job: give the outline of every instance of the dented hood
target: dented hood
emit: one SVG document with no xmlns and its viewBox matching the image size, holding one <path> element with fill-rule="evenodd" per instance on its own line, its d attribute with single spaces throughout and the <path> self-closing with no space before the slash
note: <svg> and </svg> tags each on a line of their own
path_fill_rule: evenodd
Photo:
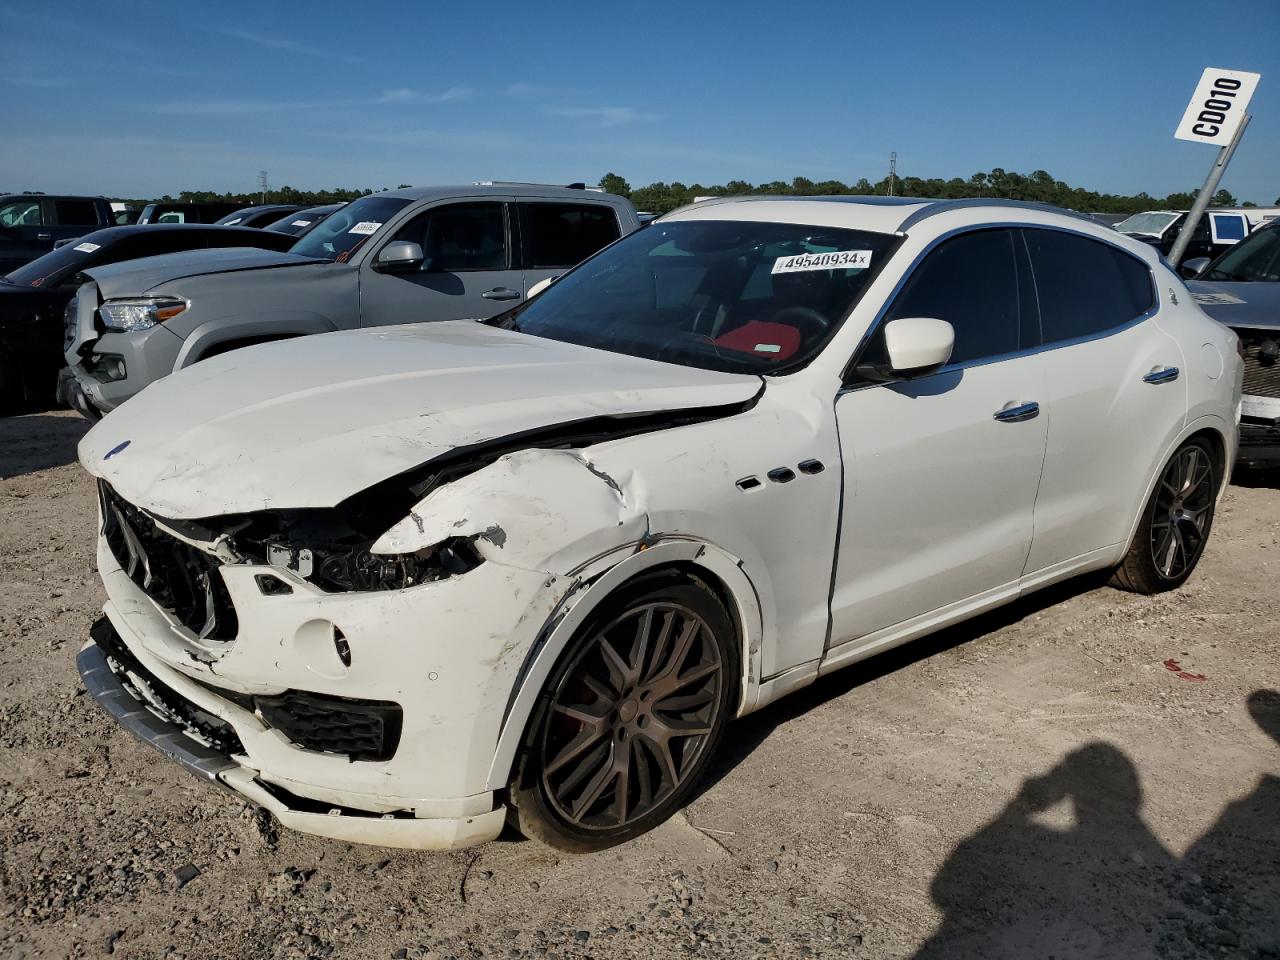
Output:
<svg viewBox="0 0 1280 960">
<path fill-rule="evenodd" d="M 109 299 L 140 295 L 160 285 L 174 280 L 217 273 L 321 263 L 326 262 L 294 254 L 247 247 L 201 249 L 155 256 L 92 268 L 83 272 L 97 282 L 102 298 Z"/>
<path fill-rule="evenodd" d="M 750 400 L 762 387 L 757 376 L 720 373 L 632 357 L 494 328 L 468 320 L 326 334 L 243 349 L 199 363 L 161 380 L 104 418 L 80 442 L 79 458 L 89 472 L 107 480 L 126 499 L 164 517 L 190 519 L 265 509 L 332 506 L 375 483 L 453 450 L 534 429 L 586 419 L 736 404 Z"/>
</svg>

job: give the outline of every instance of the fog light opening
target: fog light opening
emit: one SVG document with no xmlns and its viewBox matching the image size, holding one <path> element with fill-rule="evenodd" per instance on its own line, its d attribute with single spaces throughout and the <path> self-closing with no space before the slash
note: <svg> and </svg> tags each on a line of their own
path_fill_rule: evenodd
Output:
<svg viewBox="0 0 1280 960">
<path fill-rule="evenodd" d="M 345 667 L 350 667 L 352 659 L 349 644 L 345 636 L 339 628 L 334 626 L 333 637 L 335 650 L 339 659 Z"/>
</svg>

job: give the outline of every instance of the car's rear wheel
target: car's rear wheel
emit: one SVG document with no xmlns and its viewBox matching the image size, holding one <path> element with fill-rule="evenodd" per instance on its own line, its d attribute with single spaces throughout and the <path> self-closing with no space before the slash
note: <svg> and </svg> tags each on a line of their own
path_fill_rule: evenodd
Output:
<svg viewBox="0 0 1280 960">
<path fill-rule="evenodd" d="M 738 646 L 729 616 L 713 592 L 705 585 L 676 573 L 644 578 L 623 589 L 585 622 L 546 685 L 528 727 L 510 787 L 512 818 L 520 832 L 562 849 L 579 852 L 603 849 L 640 835 L 665 820 L 685 802 L 709 763 L 731 714 L 738 687 Z"/>
<path fill-rule="evenodd" d="M 1186 581 L 1199 561 L 1211 530 L 1220 480 L 1220 468 L 1215 452 L 1206 440 L 1197 437 L 1180 447 L 1165 467 L 1151 496 L 1128 552 L 1112 576 L 1111 585 L 1134 592 L 1152 594 L 1176 588 Z"/>
</svg>

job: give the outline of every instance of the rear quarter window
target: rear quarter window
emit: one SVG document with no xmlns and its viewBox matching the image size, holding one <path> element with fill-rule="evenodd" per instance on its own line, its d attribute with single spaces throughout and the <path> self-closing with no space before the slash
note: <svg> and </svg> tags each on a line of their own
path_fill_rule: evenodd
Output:
<svg viewBox="0 0 1280 960">
<path fill-rule="evenodd" d="M 525 226 L 527 237 L 527 265 L 531 268 L 557 268 L 574 266 L 617 239 L 621 234 L 617 216 L 612 207 L 601 204 L 579 204 L 530 202 L 523 205 Z"/>
<path fill-rule="evenodd" d="M 1072 233 L 1038 229 L 1023 229 L 1032 266 L 1040 312 L 1043 342 L 1047 344 L 1100 334 L 1131 322 L 1149 311 L 1156 302 L 1150 272 L 1145 263 L 1110 244 Z"/>
</svg>

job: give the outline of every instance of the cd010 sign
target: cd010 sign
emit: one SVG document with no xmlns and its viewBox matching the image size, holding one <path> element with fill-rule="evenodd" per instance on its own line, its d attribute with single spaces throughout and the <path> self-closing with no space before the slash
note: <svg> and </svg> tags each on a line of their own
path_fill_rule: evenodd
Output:
<svg viewBox="0 0 1280 960">
<path fill-rule="evenodd" d="M 1175 137 L 1180 139 L 1223 146 L 1230 142 L 1243 118 L 1260 77 L 1257 73 L 1211 68 L 1206 68 L 1192 98 L 1175 133 Z"/>
</svg>

